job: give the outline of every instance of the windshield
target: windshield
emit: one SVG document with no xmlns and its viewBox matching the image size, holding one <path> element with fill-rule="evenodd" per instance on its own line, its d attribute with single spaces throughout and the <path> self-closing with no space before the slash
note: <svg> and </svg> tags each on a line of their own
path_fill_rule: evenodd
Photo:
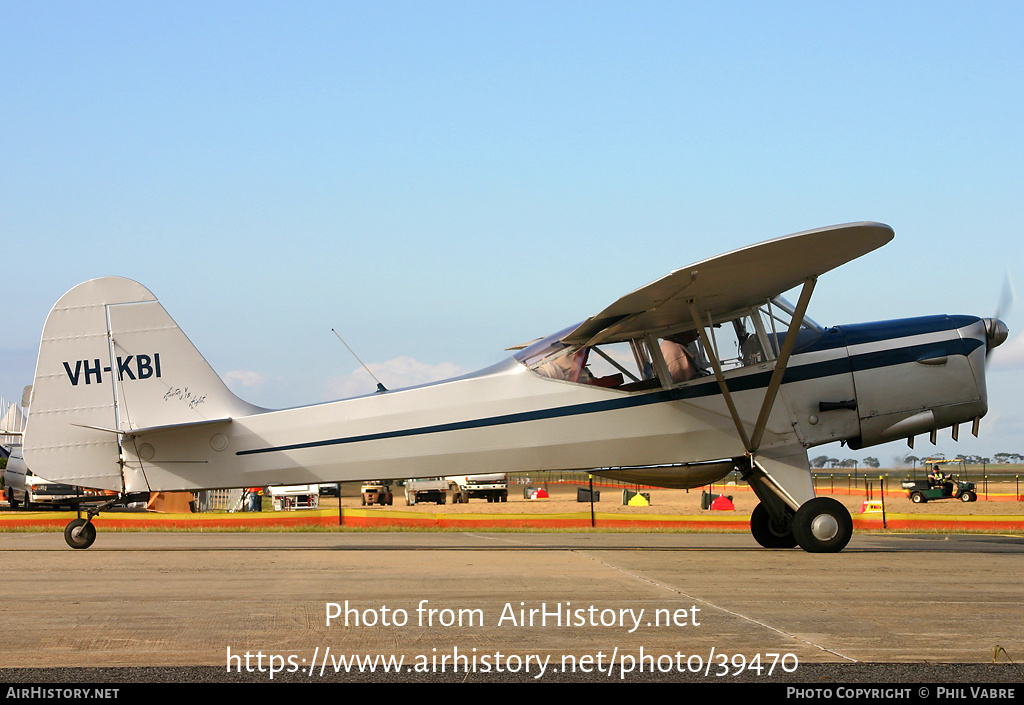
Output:
<svg viewBox="0 0 1024 705">
<path fill-rule="evenodd" d="M 516 360 L 529 367 L 548 357 L 565 350 L 568 346 L 560 340 L 581 325 L 577 323 L 533 343 L 514 355 Z"/>
<path fill-rule="evenodd" d="M 771 303 L 777 306 L 787 313 L 792 317 L 795 313 L 797 308 L 784 297 L 780 295 L 772 298 Z M 802 321 L 803 327 L 812 329 L 820 333 L 824 331 L 824 328 L 805 314 Z"/>
</svg>

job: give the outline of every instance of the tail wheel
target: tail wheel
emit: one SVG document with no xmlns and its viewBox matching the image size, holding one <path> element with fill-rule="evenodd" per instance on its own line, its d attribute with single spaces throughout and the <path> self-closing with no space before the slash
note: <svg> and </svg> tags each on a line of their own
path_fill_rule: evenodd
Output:
<svg viewBox="0 0 1024 705">
<path fill-rule="evenodd" d="M 96 537 L 96 530 L 94 526 L 90 521 L 81 518 L 70 521 L 66 527 L 64 533 L 65 540 L 70 547 L 74 549 L 87 549 L 92 545 Z"/>
<path fill-rule="evenodd" d="M 831 553 L 841 551 L 848 543 L 852 535 L 853 528 L 850 513 L 840 502 L 828 497 L 817 497 L 801 505 L 794 516 L 792 527 L 794 537 L 798 545 L 806 551 L 814 553 Z"/>
<path fill-rule="evenodd" d="M 750 526 L 752 535 L 759 544 L 766 548 L 791 548 L 798 546 L 789 523 L 776 521 L 762 503 L 759 503 L 752 512 Z"/>
</svg>

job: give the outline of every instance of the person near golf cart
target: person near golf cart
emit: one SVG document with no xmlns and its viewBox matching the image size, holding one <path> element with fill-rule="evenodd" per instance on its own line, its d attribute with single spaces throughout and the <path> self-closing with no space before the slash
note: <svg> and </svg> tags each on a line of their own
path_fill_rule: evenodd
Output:
<svg viewBox="0 0 1024 705">
<path fill-rule="evenodd" d="M 954 493 L 954 483 L 951 473 L 943 474 L 939 465 L 933 464 L 928 475 L 929 486 L 944 489 L 951 497 Z"/>
</svg>

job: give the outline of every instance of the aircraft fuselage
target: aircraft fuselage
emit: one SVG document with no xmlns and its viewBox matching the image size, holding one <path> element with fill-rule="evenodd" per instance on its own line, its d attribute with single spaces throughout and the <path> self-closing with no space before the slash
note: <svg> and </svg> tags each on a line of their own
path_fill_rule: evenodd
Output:
<svg viewBox="0 0 1024 705">
<path fill-rule="evenodd" d="M 717 460 L 744 455 L 715 378 L 707 375 L 670 388 L 632 392 L 545 378 L 512 359 L 488 369 L 454 380 L 325 404 L 251 415 L 194 428 L 186 426 L 128 436 L 124 444 L 127 491 L 187 489 L 433 476 L 461 473 L 652 466 Z M 792 355 L 761 449 L 798 443 L 805 448 L 839 440 L 863 447 L 965 422 L 985 414 L 983 320 L 965 316 L 932 317 L 830 328 L 813 345 Z M 761 403 L 774 362 L 764 362 L 729 371 L 725 374 L 741 418 L 754 418 Z M 685 484 L 686 468 L 679 469 L 676 485 Z M 694 476 L 695 487 L 708 482 L 703 476 Z"/>
</svg>

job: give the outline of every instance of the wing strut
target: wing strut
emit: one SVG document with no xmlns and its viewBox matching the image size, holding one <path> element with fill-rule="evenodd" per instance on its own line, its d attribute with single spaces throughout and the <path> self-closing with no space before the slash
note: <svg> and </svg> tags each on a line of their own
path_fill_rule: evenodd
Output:
<svg viewBox="0 0 1024 705">
<path fill-rule="evenodd" d="M 723 393 L 723 396 L 744 447 L 749 455 L 753 456 L 759 448 L 773 406 L 790 358 L 816 281 L 816 277 L 810 277 L 804 281 L 799 299 L 778 357 L 756 422 L 752 434 L 748 436 L 729 391 L 716 354 L 709 356 L 716 379 Z M 691 299 L 687 304 L 695 326 L 706 350 L 713 350 L 694 303 Z"/>
<path fill-rule="evenodd" d="M 796 308 L 777 360 L 751 439 L 751 452 L 756 452 L 759 446 L 780 386 L 791 355 L 812 293 L 817 279 L 812 277 L 804 281 Z"/>
<path fill-rule="evenodd" d="M 713 349 L 693 301 L 691 300 L 688 305 L 695 327 L 701 339 L 705 349 L 710 353 L 708 357 L 712 365 L 715 376 L 744 447 L 748 453 L 752 452 L 751 444 L 738 413 L 727 385 L 718 360 L 718 356 L 712 353 Z"/>
</svg>

